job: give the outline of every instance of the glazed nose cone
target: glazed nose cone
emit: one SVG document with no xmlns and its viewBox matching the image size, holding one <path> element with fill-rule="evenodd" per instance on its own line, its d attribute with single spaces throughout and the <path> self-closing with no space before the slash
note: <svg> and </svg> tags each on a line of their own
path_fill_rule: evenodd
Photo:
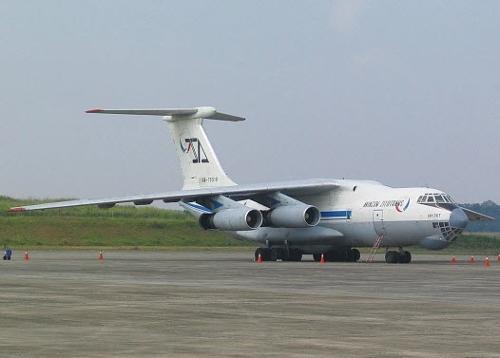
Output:
<svg viewBox="0 0 500 358">
<path fill-rule="evenodd" d="M 467 216 L 463 210 L 459 208 L 456 208 L 451 212 L 449 222 L 451 227 L 461 229 L 465 229 L 469 221 Z"/>
</svg>

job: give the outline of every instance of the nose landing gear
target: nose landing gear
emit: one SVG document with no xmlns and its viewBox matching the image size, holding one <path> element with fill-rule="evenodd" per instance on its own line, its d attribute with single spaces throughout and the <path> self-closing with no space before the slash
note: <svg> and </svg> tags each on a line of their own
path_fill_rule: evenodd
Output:
<svg viewBox="0 0 500 358">
<path fill-rule="evenodd" d="M 402 263 L 407 264 L 411 262 L 411 253 L 400 248 L 400 250 L 398 251 L 387 251 L 385 255 L 385 259 L 386 263 L 396 264 L 397 263 Z"/>
</svg>

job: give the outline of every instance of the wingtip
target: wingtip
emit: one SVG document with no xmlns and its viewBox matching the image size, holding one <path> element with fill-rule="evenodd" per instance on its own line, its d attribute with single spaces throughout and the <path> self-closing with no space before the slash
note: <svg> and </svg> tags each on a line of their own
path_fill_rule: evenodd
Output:
<svg viewBox="0 0 500 358">
<path fill-rule="evenodd" d="M 103 110 L 102 109 L 96 108 L 92 109 L 91 109 L 84 111 L 87 113 L 99 113 Z"/>
<path fill-rule="evenodd" d="M 11 208 L 7 211 L 13 213 L 24 212 L 25 210 L 25 208 L 21 207 L 15 207 Z"/>
</svg>

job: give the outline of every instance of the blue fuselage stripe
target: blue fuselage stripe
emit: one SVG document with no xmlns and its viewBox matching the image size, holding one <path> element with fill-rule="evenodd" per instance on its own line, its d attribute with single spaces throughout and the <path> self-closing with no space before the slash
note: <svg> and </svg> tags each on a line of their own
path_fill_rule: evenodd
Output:
<svg viewBox="0 0 500 358">
<path fill-rule="evenodd" d="M 321 217 L 327 219 L 350 219 L 352 211 L 348 210 L 343 210 L 339 211 L 325 211 L 321 212 Z"/>
</svg>

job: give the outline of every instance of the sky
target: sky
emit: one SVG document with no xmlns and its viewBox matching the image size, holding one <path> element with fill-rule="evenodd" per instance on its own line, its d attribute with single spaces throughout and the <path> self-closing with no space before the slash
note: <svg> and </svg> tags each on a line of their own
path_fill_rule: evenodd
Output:
<svg viewBox="0 0 500 358">
<path fill-rule="evenodd" d="M 500 1 L 279 1 L 275 0 L 255 1 L 214 0 L 208 1 L 0 1 L 0 194 L 24 198 L 93 198 L 177 190 L 182 186 L 180 168 L 164 122 L 148 118 L 89 115 L 83 112 L 90 108 L 153 108 L 213 106 L 220 111 L 246 117 L 248 121 L 237 123 L 211 121 L 204 125 L 226 172 L 239 184 L 313 178 L 373 179 L 394 187 L 429 186 L 448 192 L 459 202 L 479 202 L 490 199 L 500 203 L 500 135 Z"/>
</svg>

